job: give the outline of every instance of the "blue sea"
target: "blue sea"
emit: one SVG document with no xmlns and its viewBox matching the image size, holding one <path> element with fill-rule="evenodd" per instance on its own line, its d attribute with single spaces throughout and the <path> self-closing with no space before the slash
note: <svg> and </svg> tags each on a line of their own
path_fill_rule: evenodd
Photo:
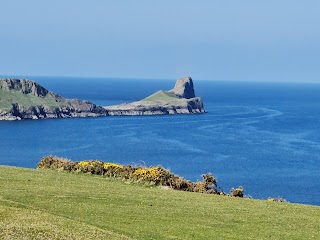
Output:
<svg viewBox="0 0 320 240">
<path fill-rule="evenodd" d="M 211 172 L 218 180 L 218 186 L 227 192 L 233 187 L 243 186 L 246 194 L 258 199 L 266 199 L 270 197 L 283 197 L 289 202 L 320 205 L 320 84 L 232 82 L 214 81 L 194 81 L 197 96 L 202 96 L 208 114 L 190 115 L 134 116 L 40 120 L 14 121 L 10 122 L 0 121 L 0 165 L 7 165 L 31 168 L 35 168 L 41 157 L 52 154 L 74 160 L 95 159 L 123 164 L 150 165 L 161 165 L 175 173 L 193 181 L 201 180 L 201 174 Z M 169 90 L 174 86 L 175 80 L 79 78 L 55 77 L 32 77 L 47 88 L 65 97 L 89 100 L 101 105 L 109 105 L 139 100 L 160 89 Z"/>
</svg>

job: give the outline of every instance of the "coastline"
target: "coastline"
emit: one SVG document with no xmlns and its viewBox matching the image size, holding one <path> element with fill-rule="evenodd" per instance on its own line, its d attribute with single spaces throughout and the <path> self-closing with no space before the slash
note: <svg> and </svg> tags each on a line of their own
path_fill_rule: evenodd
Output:
<svg viewBox="0 0 320 240">
<path fill-rule="evenodd" d="M 177 114 L 191 114 L 206 113 L 203 104 L 202 99 L 194 94 L 193 80 L 189 77 L 178 79 L 174 88 L 169 91 L 159 91 L 140 101 L 112 106 L 99 106 L 91 102 L 77 99 L 67 99 L 46 89 L 39 84 L 31 80 L 21 79 L 0 79 L 0 93 L 3 98 L 0 98 L 0 120 L 7 121 L 29 119 L 35 120 L 40 119 L 72 118 L 77 117 L 123 116 L 129 116 Z"/>
</svg>

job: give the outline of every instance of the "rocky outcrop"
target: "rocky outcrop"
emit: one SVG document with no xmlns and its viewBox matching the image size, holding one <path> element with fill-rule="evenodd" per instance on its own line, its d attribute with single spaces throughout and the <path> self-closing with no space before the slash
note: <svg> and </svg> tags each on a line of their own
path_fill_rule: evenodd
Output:
<svg viewBox="0 0 320 240">
<path fill-rule="evenodd" d="M 26 107 L 20 104 L 16 103 L 12 104 L 11 108 L 7 110 L 0 110 L 0 120 L 11 120 L 34 119 L 45 119 L 60 118 L 83 117 L 95 117 L 104 116 L 108 115 L 106 110 L 102 107 L 96 105 L 92 103 L 84 101 L 79 107 L 73 105 L 74 101 L 79 101 L 77 100 L 71 100 L 68 104 L 62 105 L 59 107 L 49 107 L 41 105 Z"/>
<path fill-rule="evenodd" d="M 178 80 L 175 85 L 174 89 L 167 91 L 160 91 L 140 101 L 127 104 L 122 104 L 113 106 L 109 106 L 105 107 L 109 115 L 114 115 L 118 116 L 123 115 L 153 115 L 176 114 L 184 114 L 205 113 L 204 106 L 201 97 L 195 97 L 195 93 L 194 88 L 193 81 L 191 77 L 185 77 Z"/>
<path fill-rule="evenodd" d="M 181 98 L 187 98 L 185 99 L 195 98 L 195 94 L 194 90 L 193 81 L 191 77 L 184 77 L 176 81 L 175 87 L 171 90 L 168 92 L 172 92 L 176 95 Z"/>
<path fill-rule="evenodd" d="M 39 84 L 31 80 L 21 79 L 0 79 L 0 91 L 2 91 L 2 96 L 0 93 L 0 120 L 10 120 L 33 119 L 61 118 L 78 117 L 95 117 L 108 115 L 106 109 L 88 101 L 83 101 L 76 99 L 66 99 L 46 89 Z"/>
<path fill-rule="evenodd" d="M 50 92 L 37 83 L 31 80 L 21 79 L 6 79 L 0 78 L 0 89 L 3 89 L 9 91 L 13 90 L 18 91 L 24 94 L 31 94 L 37 97 L 44 97 Z"/>
</svg>

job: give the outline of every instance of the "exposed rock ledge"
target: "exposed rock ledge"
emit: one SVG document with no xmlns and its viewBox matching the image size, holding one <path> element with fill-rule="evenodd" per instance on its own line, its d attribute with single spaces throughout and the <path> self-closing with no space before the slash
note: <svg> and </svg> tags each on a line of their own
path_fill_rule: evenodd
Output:
<svg viewBox="0 0 320 240">
<path fill-rule="evenodd" d="M 0 79 L 0 120 L 42 119 L 55 118 L 86 117 L 93 117 L 113 115 L 149 115 L 172 114 L 182 114 L 203 113 L 205 112 L 202 101 L 200 97 L 195 97 L 193 82 L 189 76 L 178 80 L 174 88 L 169 91 L 159 91 L 152 95 L 140 101 L 127 104 L 123 104 L 119 105 L 102 107 L 88 101 L 83 101 L 76 99 L 67 99 L 46 89 L 37 83 L 31 80 L 19 79 Z"/>
</svg>

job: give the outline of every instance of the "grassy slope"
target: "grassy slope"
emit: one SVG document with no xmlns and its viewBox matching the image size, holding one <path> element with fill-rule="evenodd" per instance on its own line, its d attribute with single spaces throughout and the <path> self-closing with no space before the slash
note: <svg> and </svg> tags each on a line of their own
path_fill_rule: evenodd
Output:
<svg viewBox="0 0 320 240">
<path fill-rule="evenodd" d="M 161 90 L 153 94 L 142 100 L 140 101 L 152 101 L 154 102 L 165 101 L 169 103 L 182 103 L 186 102 L 185 99 L 179 99 L 175 94 L 167 92 Z"/>
<path fill-rule="evenodd" d="M 93 236 L 99 239 L 129 239 L 125 237 L 96 227 L 91 225 L 63 217 L 61 217 L 41 211 L 31 210 L 29 207 L 21 205 L 16 207 L 9 207 L 6 205 L 13 205 L 9 202 L 4 202 L 4 204 L 0 204 L 0 239 L 89 239 Z"/>
<path fill-rule="evenodd" d="M 138 102 L 139 103 L 143 104 L 143 105 L 152 107 L 161 106 L 167 107 L 174 106 L 186 107 L 188 105 L 188 101 L 187 99 L 179 98 L 173 93 L 167 92 L 161 90 L 157 92 Z"/>
<path fill-rule="evenodd" d="M 14 239 L 22 239 L 25 234 L 30 238 L 38 237 L 42 239 L 58 237 L 66 239 L 73 235 L 75 239 L 90 238 L 119 239 L 122 235 L 139 239 L 167 239 L 171 238 L 182 239 L 275 239 L 320 239 L 320 226 L 318 222 L 320 218 L 320 207 L 283 203 L 279 203 L 184 192 L 143 187 L 101 177 L 82 174 L 60 173 L 50 171 L 0 167 L 0 238 L 10 238 L 11 234 L 15 234 Z M 47 233 L 50 237 L 44 237 Z"/>
<path fill-rule="evenodd" d="M 18 91 L 9 91 L 1 89 L 0 90 L 0 109 L 9 109 L 12 107 L 12 103 L 17 103 L 26 107 L 28 107 L 40 105 L 51 107 L 51 106 L 58 107 L 59 105 L 51 95 L 47 95 L 47 96 L 43 98 L 34 96 L 35 95 L 29 94 L 24 94 Z"/>
<path fill-rule="evenodd" d="M 175 95 L 176 94 L 165 92 L 162 90 L 160 90 L 155 93 L 149 96 L 142 100 L 143 101 L 149 101 L 166 100 L 175 100 L 179 98 Z"/>
</svg>

